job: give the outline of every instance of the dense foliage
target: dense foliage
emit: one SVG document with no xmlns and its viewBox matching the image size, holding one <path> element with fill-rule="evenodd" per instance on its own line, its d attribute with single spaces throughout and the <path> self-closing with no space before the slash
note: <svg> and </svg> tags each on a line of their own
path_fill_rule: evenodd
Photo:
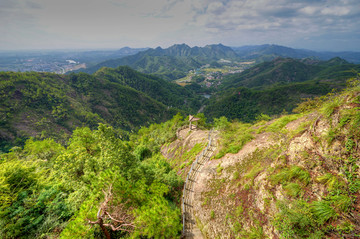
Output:
<svg viewBox="0 0 360 239">
<path fill-rule="evenodd" d="M 96 128 L 99 123 L 106 123 L 112 125 L 117 130 L 133 130 L 151 123 L 164 121 L 171 118 L 180 108 L 188 112 L 196 111 L 201 101 L 192 92 L 158 78 L 138 73 L 126 67 L 115 70 L 105 69 L 94 75 L 82 73 L 66 75 L 60 75 L 49 73 L 31 73 L 0 72 L 0 143 L 0 150 L 7 152 L 14 145 L 22 145 L 29 136 L 40 138 L 52 137 L 61 142 L 65 142 L 71 132 L 78 126 L 86 126 L 92 129 Z"/>
<path fill-rule="evenodd" d="M 99 226 L 91 223 L 97 220 L 97 213 L 100 207 L 111 215 L 104 223 L 116 225 L 120 216 L 128 218 L 127 226 L 118 231 L 112 231 L 110 226 L 106 227 L 111 236 L 122 237 L 172 238 L 178 236 L 181 229 L 181 220 L 179 206 L 179 192 L 183 182 L 159 153 L 159 148 L 161 144 L 173 139 L 176 129 L 184 123 L 181 116 L 177 115 L 172 120 L 162 124 L 155 124 L 147 128 L 142 128 L 137 135 L 133 133 L 131 142 L 122 140 L 114 129 L 101 123 L 97 130 L 91 131 L 88 127 L 75 129 L 65 148 L 51 139 L 39 141 L 32 139 L 27 140 L 23 149 L 18 147 L 12 148 L 11 152 L 1 155 L 0 164 L 0 238 L 43 238 L 60 236 L 60 238 L 103 238 L 103 233 Z"/>
</svg>

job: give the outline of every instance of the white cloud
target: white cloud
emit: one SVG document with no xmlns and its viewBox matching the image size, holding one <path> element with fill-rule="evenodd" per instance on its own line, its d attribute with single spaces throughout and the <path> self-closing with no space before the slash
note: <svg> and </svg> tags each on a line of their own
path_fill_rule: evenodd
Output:
<svg viewBox="0 0 360 239">
<path fill-rule="evenodd" d="M 327 7 L 321 10 L 321 13 L 325 15 L 344 16 L 347 15 L 350 13 L 350 9 L 346 7 L 340 7 L 336 6 L 334 7 Z"/>
<path fill-rule="evenodd" d="M 225 9 L 223 3 L 219 2 L 214 2 L 210 3 L 207 9 L 207 12 L 209 12 L 213 14 L 221 14 Z"/>
<path fill-rule="evenodd" d="M 168 45 L 184 42 L 191 45 L 196 44 L 203 45 L 216 42 L 236 45 L 265 43 L 274 42 L 280 44 L 290 44 L 301 39 L 312 39 L 316 37 L 317 41 L 332 41 L 328 37 L 321 39 L 322 35 L 353 35 L 352 39 L 359 39 L 360 4 L 359 0 L 342 0 L 338 1 L 326 0 L 314 1 L 308 0 L 162 0 L 143 1 L 139 0 L 1 0 L 0 5 L 0 31 L 5 36 L 0 39 L 0 47 L 24 48 L 35 47 L 39 48 L 62 47 L 120 47 L 125 45 L 136 46 L 147 46 Z"/>
</svg>

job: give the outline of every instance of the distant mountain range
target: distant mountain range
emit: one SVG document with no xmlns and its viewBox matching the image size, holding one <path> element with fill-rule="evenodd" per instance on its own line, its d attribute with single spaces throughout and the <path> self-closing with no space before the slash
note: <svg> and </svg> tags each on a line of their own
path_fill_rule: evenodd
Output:
<svg viewBox="0 0 360 239">
<path fill-rule="evenodd" d="M 93 73 L 102 67 L 110 67 L 114 68 L 118 66 L 127 65 L 134 69 L 144 73 L 151 73 L 169 80 L 173 80 L 179 78 L 184 77 L 189 70 L 198 68 L 203 65 L 208 63 L 215 62 L 221 59 L 229 59 L 236 60 L 238 57 L 234 50 L 229 47 L 220 44 L 216 45 L 208 45 L 204 47 L 190 47 L 185 44 L 177 44 L 165 49 L 159 47 L 140 52 L 134 55 L 128 56 L 122 58 L 109 60 L 80 71 L 88 73 Z"/>
<path fill-rule="evenodd" d="M 225 46 L 221 44 L 213 45 L 208 45 L 204 47 L 191 47 L 185 44 L 176 44 L 172 46 L 164 49 L 160 47 L 153 49 L 151 48 L 134 54 L 119 58 L 108 60 L 87 68 L 79 70 L 88 73 L 93 73 L 102 67 L 110 67 L 114 68 L 119 66 L 126 65 L 134 69 L 144 73 L 148 73 L 156 75 L 168 80 L 174 80 L 185 76 L 188 71 L 199 67 L 206 64 L 219 64 L 218 61 L 222 59 L 233 61 L 245 61 L 254 60 L 259 63 L 266 61 L 270 61 L 278 57 L 287 57 L 300 59 L 307 58 L 322 60 L 328 60 L 335 57 L 340 57 L 352 63 L 360 63 L 360 52 L 319 52 L 301 49 L 297 49 L 276 45 L 262 45 L 254 46 L 232 47 Z M 126 50 L 131 51 L 131 49 Z"/>
<path fill-rule="evenodd" d="M 302 59 L 303 58 L 313 58 L 321 60 L 328 60 L 335 57 L 339 57 L 348 61 L 352 63 L 360 63 L 360 52 L 329 52 L 331 51 L 324 52 L 320 52 L 303 49 L 296 49 L 283 46 L 268 44 L 262 45 L 247 46 L 237 47 L 231 47 L 236 52 L 240 59 L 247 60 L 257 60 L 258 62 L 267 61 L 271 60 L 277 57 L 286 57 Z"/>
</svg>

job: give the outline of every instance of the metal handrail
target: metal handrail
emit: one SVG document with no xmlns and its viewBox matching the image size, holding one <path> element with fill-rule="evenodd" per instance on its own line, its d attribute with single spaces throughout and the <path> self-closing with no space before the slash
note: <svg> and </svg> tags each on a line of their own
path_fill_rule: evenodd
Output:
<svg viewBox="0 0 360 239">
<path fill-rule="evenodd" d="M 193 173 L 193 169 L 198 163 L 199 159 L 203 158 L 206 153 L 211 145 L 212 141 L 211 135 L 212 131 L 212 128 L 209 132 L 208 139 L 208 143 L 206 148 L 201 152 L 200 156 L 196 157 L 196 159 L 193 163 L 187 175 L 184 185 L 182 200 L 182 208 L 183 212 L 182 215 L 183 227 L 182 234 L 185 235 L 185 223 L 186 219 L 185 210 L 185 196 L 187 188 L 186 185 L 187 187 L 188 182 L 191 177 Z"/>
</svg>

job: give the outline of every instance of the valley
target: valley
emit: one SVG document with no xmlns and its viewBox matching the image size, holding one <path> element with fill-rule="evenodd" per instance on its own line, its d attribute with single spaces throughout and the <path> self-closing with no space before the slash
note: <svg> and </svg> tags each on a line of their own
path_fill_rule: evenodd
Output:
<svg viewBox="0 0 360 239">
<path fill-rule="evenodd" d="M 231 48 L 221 44 L 202 47 L 190 47 L 184 44 L 177 44 L 168 48 L 124 49 L 116 54 L 112 51 L 81 53 L 89 67 L 64 74 L 31 71 L 27 72 L 1 71 L 0 79 L 0 238 L 287 238 L 357 238 L 360 234 L 360 144 L 360 81 L 359 77 L 360 65 L 338 57 L 323 59 L 304 56 L 305 52 L 269 45 L 253 47 Z M 189 130 L 190 114 L 196 119 Z"/>
<path fill-rule="evenodd" d="M 220 83 L 224 76 L 232 74 L 240 73 L 246 69 L 249 68 L 255 64 L 255 61 L 245 62 L 236 62 L 226 61 L 222 59 L 218 61 L 224 63 L 228 64 L 220 68 L 216 68 L 212 67 L 208 64 L 204 65 L 197 69 L 190 70 L 186 76 L 182 78 L 175 80 L 176 83 L 182 86 L 184 86 L 193 82 L 208 87 L 212 86 L 216 82 Z"/>
<path fill-rule="evenodd" d="M 360 239 L 360 0 L 322 1 L 296 0 L 155 0 L 151 1 L 117 0 L 78 0 L 74 1 L 38 0 L 0 0 L 0 239 Z"/>
</svg>

